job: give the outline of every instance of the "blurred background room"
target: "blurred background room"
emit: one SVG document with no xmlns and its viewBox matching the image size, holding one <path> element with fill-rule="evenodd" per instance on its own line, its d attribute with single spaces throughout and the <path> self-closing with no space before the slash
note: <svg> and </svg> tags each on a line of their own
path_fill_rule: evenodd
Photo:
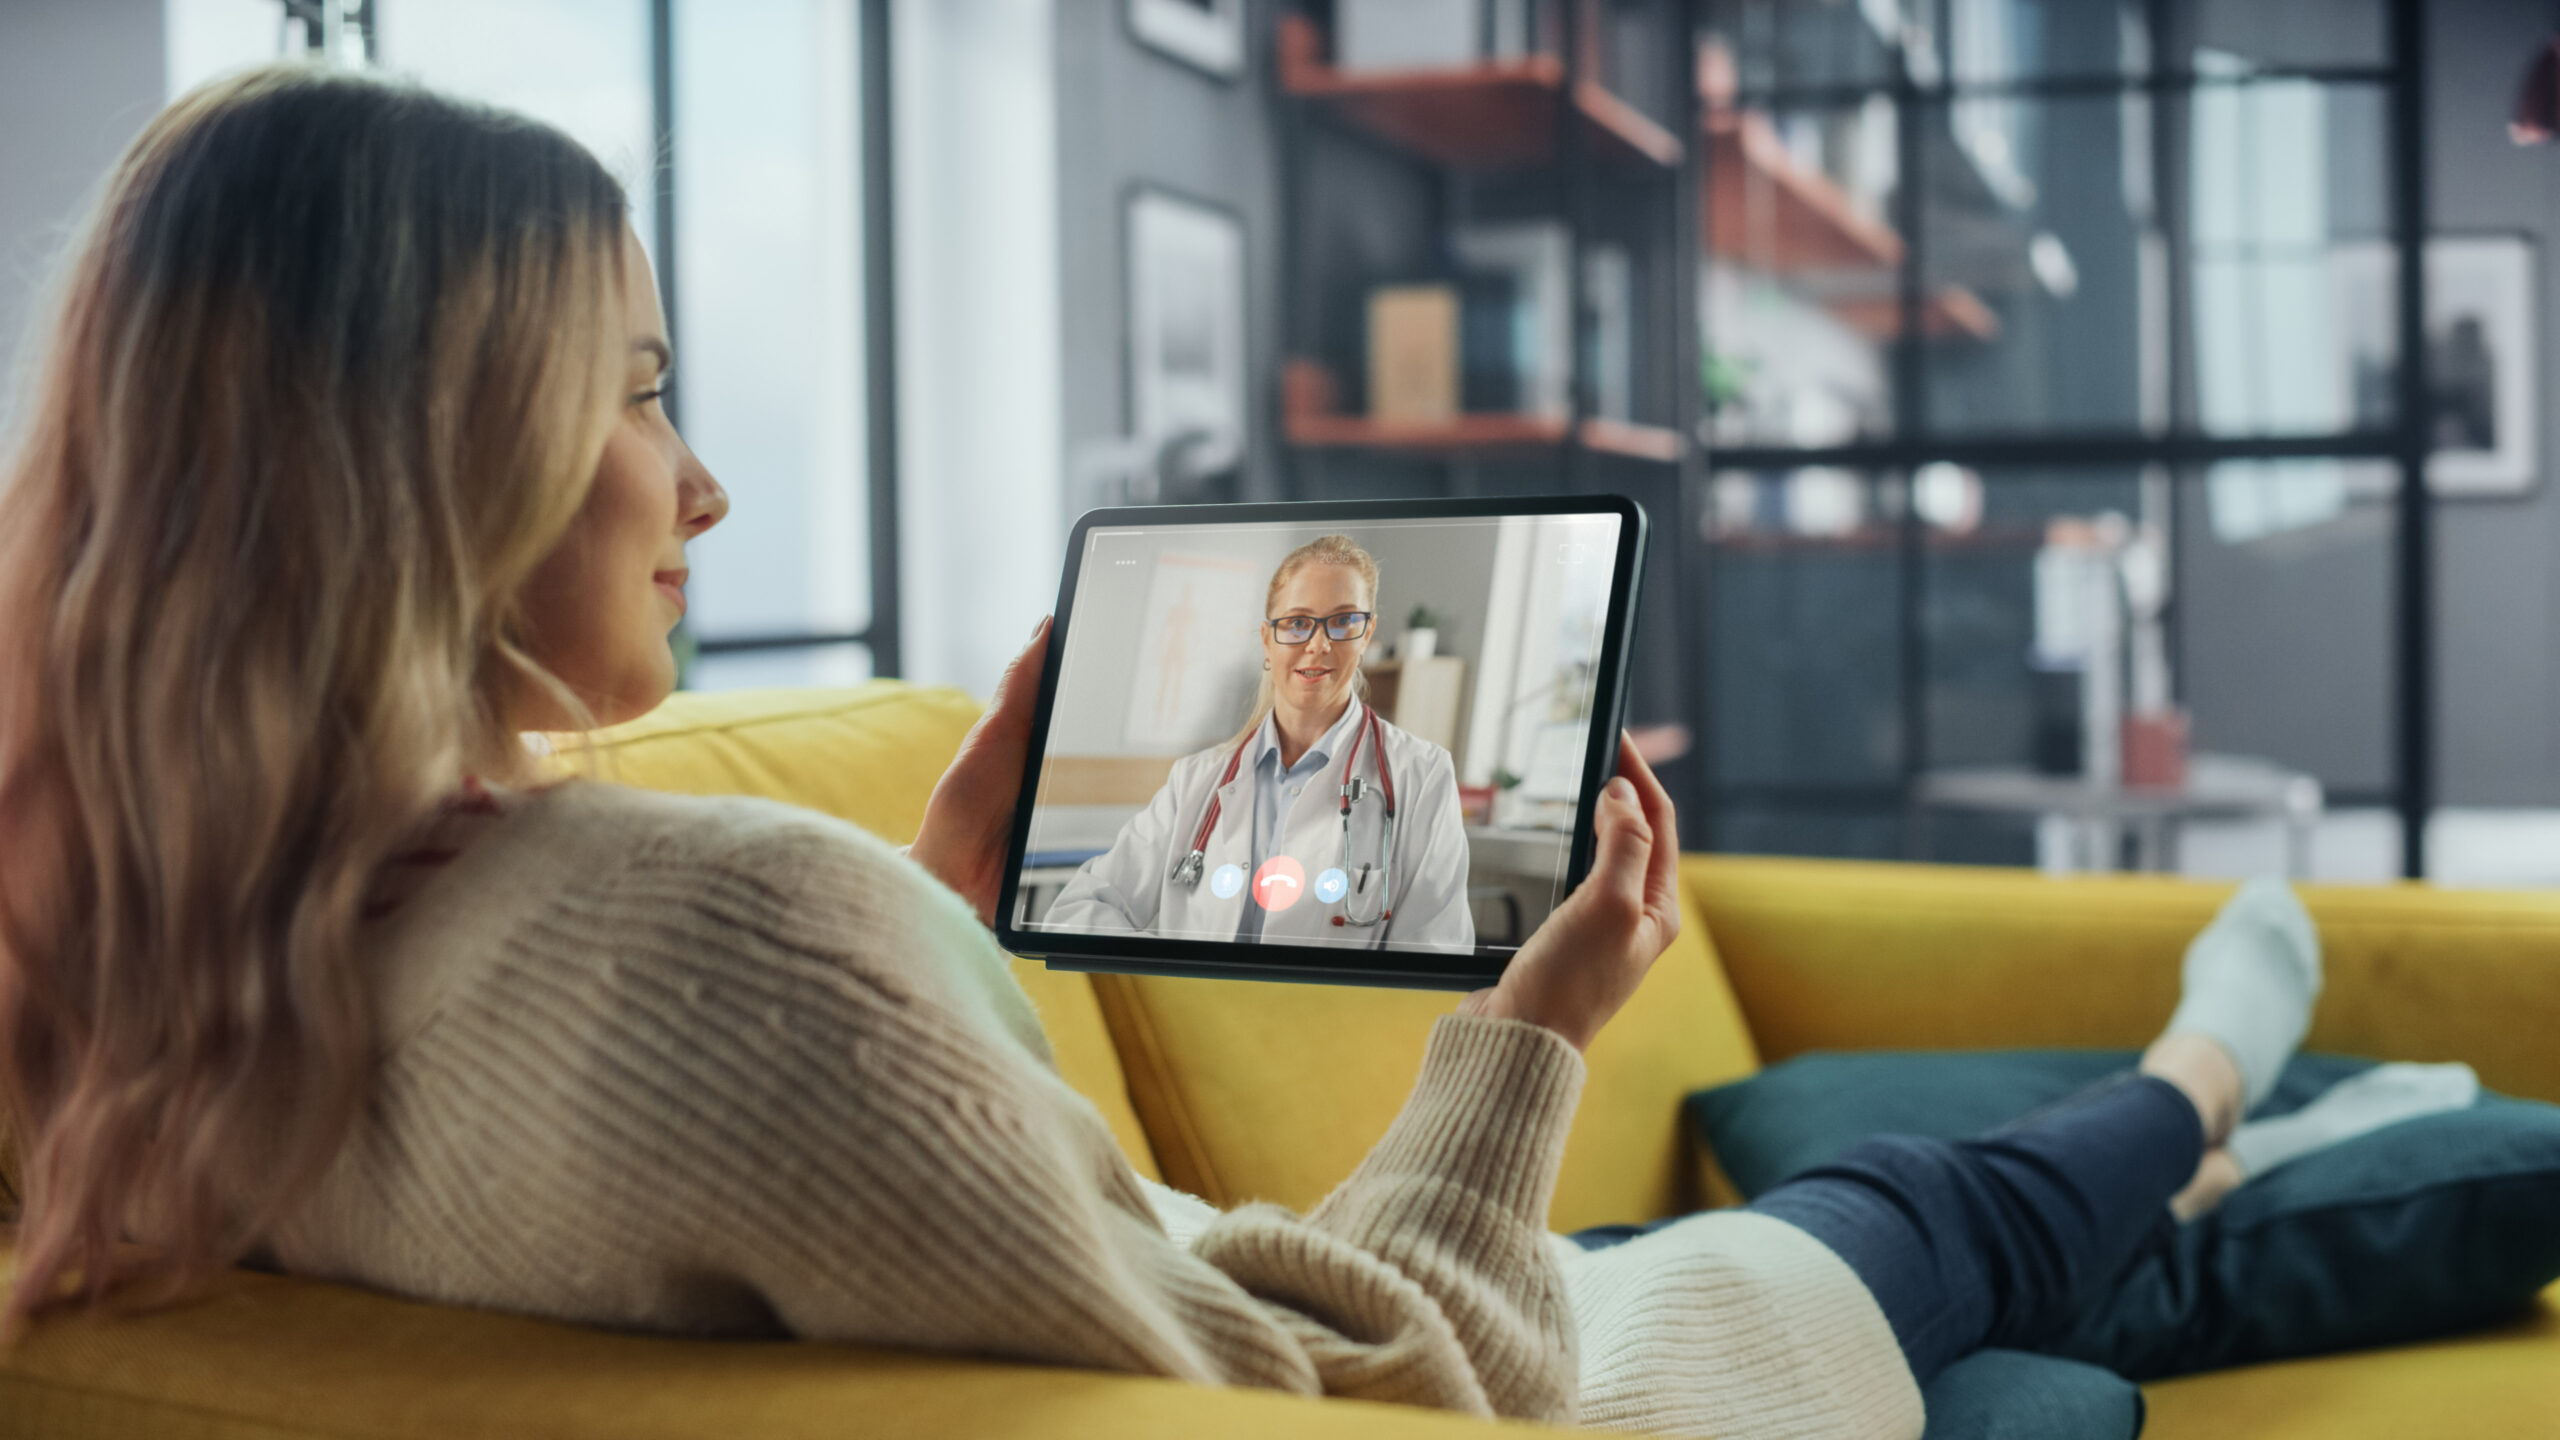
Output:
<svg viewBox="0 0 2560 1440">
<path fill-rule="evenodd" d="M 736 504 L 694 551 L 685 683 L 711 690 L 905 677 L 985 694 L 1055 590 L 1072 520 L 1098 504 L 1621 492 L 1653 517 L 1630 717 L 1676 795 L 1689 848 L 2044 867 L 2560 886 L 2560 497 L 2548 481 L 2560 155 L 2508 138 L 2520 84 L 2560 22 L 2541 0 L 0 0 L 0 354 L 23 370 L 53 256 L 115 154 L 165 100 L 227 69 L 287 55 L 411 76 L 560 123 L 624 176 L 675 334 L 673 414 Z M 1535 687 L 1484 665 L 1499 588 L 1446 551 L 1397 557 L 1376 658 L 1453 675 L 1440 725 L 1471 786 L 1528 774 L 1526 740 L 1481 715 Z M 1171 756 L 1183 736 L 1096 711 L 1089 755 Z"/>
</svg>

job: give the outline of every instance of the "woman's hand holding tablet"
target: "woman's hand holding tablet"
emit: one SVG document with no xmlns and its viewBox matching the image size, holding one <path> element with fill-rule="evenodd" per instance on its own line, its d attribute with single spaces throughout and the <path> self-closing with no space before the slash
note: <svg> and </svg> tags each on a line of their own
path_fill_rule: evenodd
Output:
<svg viewBox="0 0 2560 1440">
<path fill-rule="evenodd" d="M 989 707 L 964 738 L 952 762 L 934 788 L 909 856 L 966 900 L 984 922 L 992 924 L 1029 749 L 1046 657 L 1050 620 L 1046 616 L 1036 625 L 1029 643 L 1001 675 Z"/>
<path fill-rule="evenodd" d="M 1458 1013 L 1516 1019 L 1544 1025 L 1582 1050 L 1627 1001 L 1679 932 L 1678 841 L 1673 803 L 1630 740 L 1621 735 L 1617 775 L 1602 789 L 1595 819 L 1597 851 L 1590 873 L 1516 954 L 1496 986 L 1468 994 Z"/>
</svg>

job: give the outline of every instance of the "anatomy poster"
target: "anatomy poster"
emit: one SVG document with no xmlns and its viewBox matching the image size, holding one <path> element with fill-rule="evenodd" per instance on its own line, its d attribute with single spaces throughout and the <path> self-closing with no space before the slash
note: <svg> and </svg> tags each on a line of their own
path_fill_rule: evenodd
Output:
<svg viewBox="0 0 2560 1440">
<path fill-rule="evenodd" d="M 1240 726 L 1263 656 L 1256 633 L 1270 566 L 1244 557 L 1166 552 L 1156 556 L 1143 617 L 1137 629 L 1137 662 L 1123 741 L 1131 753 L 1187 753 L 1221 740 Z"/>
</svg>

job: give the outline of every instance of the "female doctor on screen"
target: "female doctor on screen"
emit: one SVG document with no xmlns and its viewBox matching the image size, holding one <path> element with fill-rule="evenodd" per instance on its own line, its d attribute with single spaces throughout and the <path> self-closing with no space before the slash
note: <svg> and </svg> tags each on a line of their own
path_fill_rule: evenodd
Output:
<svg viewBox="0 0 2560 1440">
<path fill-rule="evenodd" d="M 1063 929 L 1374 948 L 1389 944 L 1466 953 L 1475 945 L 1466 889 L 1470 862 L 1449 752 L 1387 723 L 1365 701 L 1359 663 L 1372 634 L 1379 573 L 1371 556 L 1347 537 L 1332 534 L 1298 548 L 1281 561 L 1268 587 L 1261 641 L 1265 673 L 1247 728 L 1239 736 L 1181 759 L 1150 803 L 1120 829 L 1109 851 L 1086 862 L 1064 888 L 1042 923 Z"/>
</svg>

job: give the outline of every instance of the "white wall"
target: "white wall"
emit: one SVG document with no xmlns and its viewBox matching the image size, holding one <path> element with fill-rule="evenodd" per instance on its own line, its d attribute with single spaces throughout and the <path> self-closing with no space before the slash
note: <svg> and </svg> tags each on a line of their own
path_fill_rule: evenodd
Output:
<svg viewBox="0 0 2560 1440">
<path fill-rule="evenodd" d="M 1137 535 L 1126 531 L 1091 536 L 1062 656 L 1057 705 L 1049 735 L 1050 754 L 1129 755 L 1180 753 L 1216 742 L 1242 724 L 1260 676 L 1262 653 L 1253 628 L 1267 578 L 1285 552 L 1315 532 L 1222 526 L 1211 530 L 1169 530 Z M 1166 617 L 1148 613 L 1160 599 L 1158 567 L 1168 554 L 1199 562 L 1224 562 L 1217 594 L 1235 599 L 1237 606 L 1199 615 L 1185 636 L 1185 661 L 1145 655 L 1150 646 L 1167 648 Z M 1204 723 L 1182 743 L 1148 744 L 1130 740 L 1130 712 L 1156 700 L 1154 684 L 1172 684 L 1183 712 L 1199 706 Z"/>
<path fill-rule="evenodd" d="M 1060 173 L 1057 210 L 1062 288 L 1062 425 L 1072 487 L 1078 459 L 1089 464 L 1132 430 L 1134 417 L 1127 389 L 1128 305 L 1124 252 L 1125 209 L 1136 187 L 1154 187 L 1217 206 L 1238 217 L 1245 234 L 1248 451 L 1234 498 L 1275 499 L 1280 458 L 1273 399 L 1281 344 L 1279 135 L 1266 51 L 1279 8 L 1277 0 L 1245 0 L 1245 64 L 1235 78 L 1207 74 L 1138 41 L 1127 26 L 1127 0 L 1065 0 L 1057 6 L 1056 69 L 1060 84 L 1053 142 Z M 1088 490 L 1067 495 L 1070 516 L 1102 501 Z"/>
<path fill-rule="evenodd" d="M 909 678 L 985 694 L 1054 602 L 1065 537 L 1061 480 L 1058 220 L 1054 35 L 1050 0 L 896 0 L 893 19 L 898 311 L 902 667 Z"/>
<path fill-rule="evenodd" d="M 32 362 L 35 345 L 21 342 L 42 308 L 42 294 L 65 238 L 116 157 L 163 102 L 163 17 L 161 0 L 0 0 L 0 375 L 15 380 L 19 365 Z M 0 434 L 5 434 L 15 384 L 0 390 Z"/>
<path fill-rule="evenodd" d="M 1166 554 L 1233 559 L 1248 573 L 1241 612 L 1212 622 L 1217 638 L 1199 642 L 1234 663 L 1195 662 L 1192 673 L 1219 694 L 1216 720 L 1177 751 L 1219 741 L 1245 720 L 1260 673 L 1261 648 L 1253 626 L 1269 574 L 1288 551 L 1325 533 L 1347 529 L 1379 566 L 1378 626 L 1369 657 L 1385 657 L 1415 604 L 1426 604 L 1446 618 L 1439 653 L 1476 663 L 1480 645 L 1495 622 L 1494 559 L 1500 520 L 1377 523 L 1351 528 L 1339 524 L 1176 531 L 1098 539 L 1080 577 L 1076 618 L 1070 629 L 1050 737 L 1051 753 L 1103 755 L 1167 753 L 1164 747 L 1131 743 L 1127 738 L 1131 708 L 1141 702 L 1142 648 L 1159 557 Z"/>
</svg>

